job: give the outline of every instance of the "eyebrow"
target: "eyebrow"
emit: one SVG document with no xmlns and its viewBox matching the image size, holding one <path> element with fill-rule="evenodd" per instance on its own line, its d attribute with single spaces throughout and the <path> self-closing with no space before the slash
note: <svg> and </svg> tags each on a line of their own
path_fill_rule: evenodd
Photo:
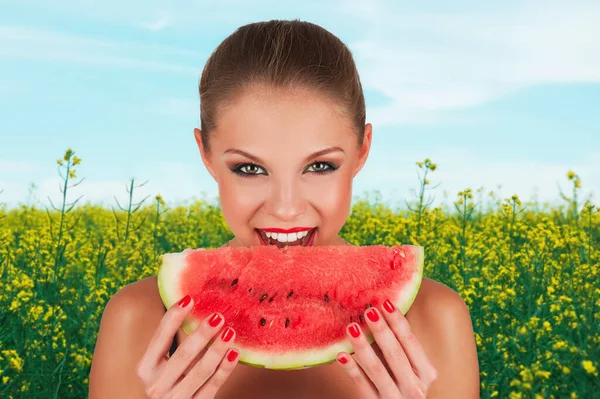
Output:
<svg viewBox="0 0 600 399">
<path fill-rule="evenodd" d="M 311 159 L 335 152 L 340 152 L 345 153 L 341 147 L 331 147 L 316 152 L 306 157 L 305 161 L 309 161 Z M 238 154 L 246 157 L 258 163 L 265 163 L 261 159 L 242 150 L 233 148 L 225 151 L 224 153 Z"/>
</svg>

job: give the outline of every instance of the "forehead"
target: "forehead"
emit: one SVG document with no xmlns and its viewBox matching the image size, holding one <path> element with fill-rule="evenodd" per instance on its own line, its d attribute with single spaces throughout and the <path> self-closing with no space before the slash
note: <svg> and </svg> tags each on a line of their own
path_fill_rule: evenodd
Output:
<svg viewBox="0 0 600 399">
<path fill-rule="evenodd" d="M 260 86 L 243 91 L 232 103 L 220 110 L 215 131 L 212 137 L 216 149 L 225 150 L 232 147 L 243 148 L 257 155 L 264 153 L 264 149 L 284 149 L 288 156 L 291 149 L 295 149 L 299 152 L 313 152 L 321 149 L 325 146 L 349 146 L 356 141 L 356 134 L 347 116 L 337 102 L 319 93 L 303 89 L 274 90 Z"/>
</svg>

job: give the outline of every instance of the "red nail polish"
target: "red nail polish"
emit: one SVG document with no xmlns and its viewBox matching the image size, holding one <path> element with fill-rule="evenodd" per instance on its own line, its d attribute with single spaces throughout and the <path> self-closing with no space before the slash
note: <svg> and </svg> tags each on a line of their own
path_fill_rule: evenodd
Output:
<svg viewBox="0 0 600 399">
<path fill-rule="evenodd" d="M 191 297 L 188 295 L 187 295 L 181 299 L 177 304 L 179 307 L 184 308 L 191 302 Z"/>
<path fill-rule="evenodd" d="M 387 300 L 386 300 L 383 305 L 384 309 L 389 313 L 393 313 L 395 310 L 395 308 L 391 301 Z"/>
<path fill-rule="evenodd" d="M 348 361 L 348 359 L 344 356 L 342 356 L 338 358 L 338 361 L 342 364 L 346 364 Z"/>
<path fill-rule="evenodd" d="M 357 338 L 360 336 L 360 331 L 359 327 L 356 323 L 352 323 L 348 328 L 348 330 L 350 333 L 352 337 Z"/>
<path fill-rule="evenodd" d="M 237 359 L 238 353 L 235 351 L 230 351 L 228 355 L 227 354 L 227 359 L 229 362 L 233 362 Z"/>
<path fill-rule="evenodd" d="M 210 320 L 209 319 L 209 324 L 211 327 L 215 327 L 219 324 L 222 319 L 217 313 L 214 313 Z"/>
<path fill-rule="evenodd" d="M 372 322 L 376 322 L 379 320 L 379 316 L 377 310 L 376 312 L 375 308 L 370 308 L 368 312 L 367 311 L 367 316 Z"/>
<path fill-rule="evenodd" d="M 229 342 L 233 336 L 234 334 L 233 330 L 232 329 L 228 327 L 222 334 L 221 337 L 224 342 Z"/>
</svg>

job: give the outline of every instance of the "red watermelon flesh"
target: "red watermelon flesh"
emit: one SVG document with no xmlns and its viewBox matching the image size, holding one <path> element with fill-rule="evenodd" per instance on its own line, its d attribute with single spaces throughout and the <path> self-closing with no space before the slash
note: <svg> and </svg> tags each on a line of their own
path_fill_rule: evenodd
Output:
<svg viewBox="0 0 600 399">
<path fill-rule="evenodd" d="M 240 363 L 275 369 L 293 369 L 309 367 L 333 361 L 340 351 L 354 352 L 344 329 L 352 320 L 361 324 L 370 342 L 374 341 L 363 317 L 366 307 L 374 306 L 381 310 L 384 301 L 389 298 L 404 315 L 412 304 L 421 285 L 423 265 L 423 247 L 407 245 L 390 247 L 376 245 L 372 246 L 345 246 L 287 247 L 263 246 L 186 250 L 182 252 L 163 255 L 158 275 L 159 291 L 165 306 L 169 307 L 188 293 L 194 300 L 194 309 L 181 327 L 188 335 L 195 329 L 200 321 L 214 312 L 220 312 L 225 318 L 225 323 L 236 330 L 237 336 L 234 345 L 240 352 Z"/>
</svg>

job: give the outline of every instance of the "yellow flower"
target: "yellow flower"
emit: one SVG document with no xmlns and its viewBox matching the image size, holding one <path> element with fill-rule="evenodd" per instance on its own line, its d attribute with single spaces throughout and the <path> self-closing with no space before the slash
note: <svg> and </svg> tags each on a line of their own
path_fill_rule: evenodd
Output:
<svg viewBox="0 0 600 399">
<path fill-rule="evenodd" d="M 551 373 L 547 371 L 539 370 L 535 372 L 535 376 L 536 378 L 545 379 L 549 379 L 551 375 Z"/>
<path fill-rule="evenodd" d="M 526 335 L 527 333 L 527 329 L 524 325 L 519 329 L 519 333 L 523 335 Z"/>
<path fill-rule="evenodd" d="M 6 356 L 8 359 L 10 367 L 17 371 L 21 371 L 23 367 L 24 363 L 24 359 L 20 358 L 16 351 L 11 349 L 12 350 L 2 350 L 2 355 Z"/>
<path fill-rule="evenodd" d="M 571 371 L 569 367 L 565 366 L 562 367 L 562 372 L 567 375 L 571 373 Z"/>
<path fill-rule="evenodd" d="M 63 161 L 68 161 L 73 155 L 74 154 L 73 150 L 69 148 L 65 153 L 63 159 L 65 160 Z"/>
<path fill-rule="evenodd" d="M 560 350 L 567 349 L 568 347 L 568 342 L 564 340 L 562 340 L 557 342 L 552 346 L 553 350 Z"/>
<path fill-rule="evenodd" d="M 588 374 L 592 375 L 597 376 L 598 374 L 597 370 L 592 361 L 589 360 L 585 360 L 581 362 L 584 369 Z"/>
</svg>

